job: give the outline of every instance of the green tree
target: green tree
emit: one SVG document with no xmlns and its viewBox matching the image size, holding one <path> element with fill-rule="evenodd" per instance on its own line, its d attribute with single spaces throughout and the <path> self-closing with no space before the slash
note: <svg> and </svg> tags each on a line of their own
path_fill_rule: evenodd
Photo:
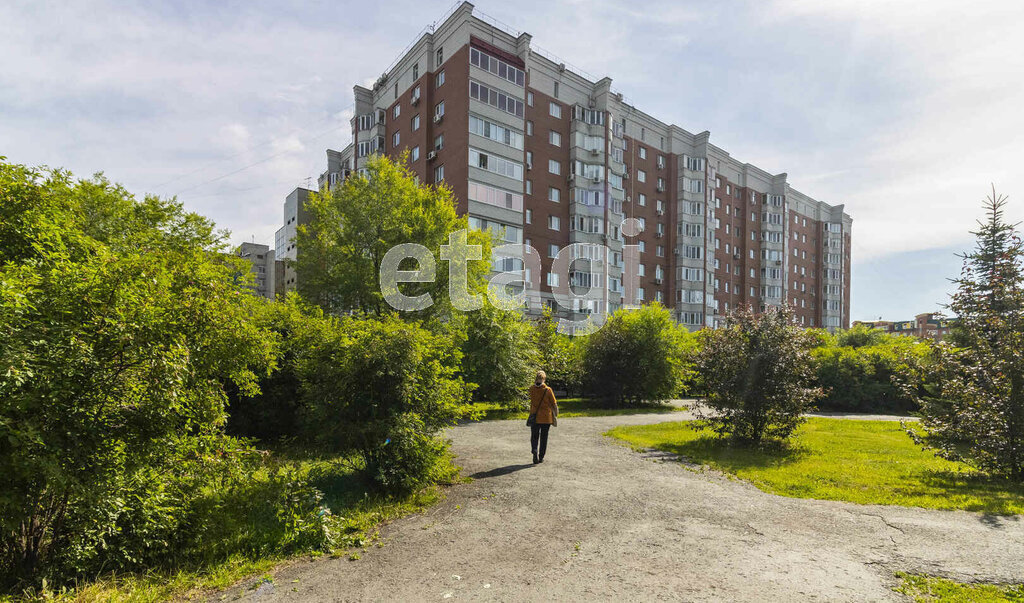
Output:
<svg viewBox="0 0 1024 603">
<path fill-rule="evenodd" d="M 535 323 L 535 337 L 539 368 L 546 372 L 547 382 L 552 388 L 572 394 L 580 391 L 583 379 L 583 355 L 586 337 L 574 337 L 558 332 L 558 320 L 554 317 L 550 307 L 545 307 L 541 316 Z"/>
<path fill-rule="evenodd" d="M 679 395 L 691 369 L 687 352 L 691 337 L 687 330 L 674 322 L 669 311 L 659 304 L 650 304 L 636 310 L 622 310 L 615 312 L 601 328 L 586 337 L 584 357 L 584 369 L 587 388 L 593 395 L 623 403 L 633 404 L 643 401 L 664 401 Z"/>
<path fill-rule="evenodd" d="M 494 306 L 488 302 L 479 310 L 467 313 L 467 337 L 463 347 L 462 373 L 466 381 L 476 386 L 473 396 L 474 400 L 499 402 L 511 407 L 521 406 L 537 366 L 537 356 L 531 324 L 525 320 L 520 312 L 503 310 Z"/>
<path fill-rule="evenodd" d="M 171 485 L 163 476 L 204 477 L 235 444 L 220 436 L 225 417 L 225 383 L 253 393 L 258 375 L 274 363 L 275 339 L 249 321 L 258 301 L 235 279 L 242 267 L 228 255 L 224 238 L 207 219 L 184 211 L 179 203 L 148 197 L 141 201 L 101 177 L 76 182 L 64 171 L 40 171 L 0 162 L 0 476 L 0 574 L 4 579 L 76 575 L 86 571 L 130 567 L 165 549 L 181 530 L 171 512 L 199 495 L 195 481 L 186 489 Z"/>
<path fill-rule="evenodd" d="M 407 165 L 409 157 L 405 154 L 396 162 L 382 156 L 372 156 L 367 164 L 367 176 L 353 176 L 332 190 L 310 195 L 306 206 L 310 216 L 309 223 L 298 227 L 296 242 L 299 252 L 295 263 L 298 291 L 308 301 L 318 305 L 331 315 L 355 310 L 377 316 L 391 311 L 383 295 L 379 281 L 381 264 L 388 250 L 399 244 L 412 243 L 424 245 L 438 260 L 441 246 L 449 244 L 449 234 L 469 228 L 467 218 L 457 214 L 454 194 L 447 186 L 422 186 Z M 448 272 L 444 263 L 438 261 L 435 280 L 431 282 L 401 284 L 401 291 L 409 297 L 429 293 L 435 302 L 431 308 L 410 314 L 410 318 L 419 319 L 446 313 L 450 310 L 448 290 Z M 483 293 L 490 268 L 492 238 L 486 233 L 471 230 L 468 235 L 469 244 L 482 246 L 482 260 L 469 262 L 468 290 L 475 294 Z M 408 259 L 400 266 L 403 270 L 415 268 L 415 260 Z"/>
<path fill-rule="evenodd" d="M 756 314 L 745 306 L 727 316 L 726 327 L 701 331 L 702 344 L 696 363 L 706 394 L 706 410 L 702 412 L 701 421 L 724 437 L 728 437 L 740 444 L 757 446 L 768 440 L 781 441 L 789 437 L 821 394 L 821 390 L 812 386 L 814 378 L 814 365 L 810 351 L 816 337 L 795 326 L 792 308 L 784 304 Z"/>
<path fill-rule="evenodd" d="M 1007 200 L 994 191 L 984 202 L 986 218 L 973 233 L 977 240 L 975 251 L 962 256 L 965 263 L 949 308 L 957 315 L 952 345 L 940 345 L 933 374 L 940 384 L 922 399 L 922 430 L 911 430 L 912 434 L 936 449 L 944 457 L 962 459 L 989 473 L 1024 481 L 1024 356 L 1020 353 L 1024 348 L 1024 247 L 1014 225 L 1007 223 L 1004 216 Z"/>
</svg>

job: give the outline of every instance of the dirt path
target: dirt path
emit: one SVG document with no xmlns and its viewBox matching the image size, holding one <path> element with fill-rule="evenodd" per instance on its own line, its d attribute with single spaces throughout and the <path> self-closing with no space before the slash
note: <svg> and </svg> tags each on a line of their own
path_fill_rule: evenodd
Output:
<svg viewBox="0 0 1024 603">
<path fill-rule="evenodd" d="M 897 569 L 945 575 L 961 580 L 1016 581 L 1024 580 L 1024 523 L 1017 517 L 987 517 L 978 514 L 794 499 L 766 494 L 749 485 L 714 473 L 695 472 L 675 462 L 659 462 L 656 454 L 641 455 L 601 435 L 616 425 L 651 423 L 688 418 L 682 413 L 563 419 L 553 431 L 545 464 L 530 465 L 528 430 L 520 421 L 487 422 L 456 427 L 451 433 L 463 472 L 475 481 L 450 489 L 446 500 L 428 512 L 396 521 L 384 530 L 385 546 L 366 549 L 358 562 L 342 559 L 300 563 L 276 572 L 276 586 L 242 594 L 258 600 L 322 601 L 537 600 L 826 600 L 831 601 L 902 600 L 890 590 Z"/>
</svg>

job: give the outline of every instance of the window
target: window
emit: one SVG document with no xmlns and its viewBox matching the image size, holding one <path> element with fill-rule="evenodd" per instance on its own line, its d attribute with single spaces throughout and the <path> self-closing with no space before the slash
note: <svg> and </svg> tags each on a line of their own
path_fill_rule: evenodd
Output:
<svg viewBox="0 0 1024 603">
<path fill-rule="evenodd" d="M 665 157 L 662 155 L 658 155 L 657 160 L 657 165 L 658 169 L 663 169 L 665 166 Z"/>
<path fill-rule="evenodd" d="M 523 117 L 523 103 L 520 101 L 476 81 L 470 81 L 470 94 L 471 98 L 487 104 L 498 109 L 518 117 Z"/>
<path fill-rule="evenodd" d="M 417 114 L 412 118 L 411 123 L 411 129 L 414 131 L 418 130 L 420 126 L 420 118 L 419 114 Z"/>
<path fill-rule="evenodd" d="M 646 148 L 642 146 L 638 146 L 638 151 L 640 159 L 646 159 L 647 157 L 647 150 Z"/>
<path fill-rule="evenodd" d="M 476 48 L 470 48 L 470 55 L 471 64 L 520 86 L 524 85 L 524 72 L 516 67 L 510 64 L 489 55 Z"/>
<path fill-rule="evenodd" d="M 549 143 L 555 147 L 561 146 L 561 134 L 555 131 L 549 131 Z"/>
<path fill-rule="evenodd" d="M 392 145 L 392 149 L 397 149 L 400 143 L 400 133 L 401 132 L 397 131 L 393 134 Z"/>
<path fill-rule="evenodd" d="M 532 151 L 527 151 L 526 154 L 526 165 L 527 169 L 532 169 L 533 160 L 533 156 Z"/>
<path fill-rule="evenodd" d="M 396 82 L 394 86 L 394 98 L 397 99 L 398 97 L 398 82 Z"/>
<path fill-rule="evenodd" d="M 524 137 L 522 133 L 518 131 L 486 120 L 470 114 L 469 121 L 469 129 L 470 133 L 492 140 L 519 150 L 523 149 L 524 143 Z"/>
<path fill-rule="evenodd" d="M 573 118 L 587 123 L 593 125 L 604 125 L 604 112 L 592 109 L 586 109 L 579 105 L 574 105 L 573 112 Z"/>
<path fill-rule="evenodd" d="M 703 180 L 695 179 L 688 179 L 688 183 L 687 190 L 693 193 L 700 193 L 704 192 L 704 184 Z"/>
<path fill-rule="evenodd" d="M 525 193 L 529 195 L 533 195 L 533 191 L 532 180 L 526 180 L 525 185 Z"/>
<path fill-rule="evenodd" d="M 416 161 L 419 159 L 420 153 L 420 148 L 421 147 L 417 146 L 412 149 L 410 156 L 411 160 L 412 161 Z"/>
<path fill-rule="evenodd" d="M 434 183 L 440 182 L 444 180 L 444 165 L 439 165 L 434 170 Z"/>
<path fill-rule="evenodd" d="M 443 47 L 439 47 L 437 51 L 436 52 L 436 66 L 440 66 L 443 62 Z"/>
<path fill-rule="evenodd" d="M 532 210 L 530 209 L 526 209 L 525 212 L 525 223 L 528 224 L 532 224 Z"/>
<path fill-rule="evenodd" d="M 557 244 L 549 244 L 548 255 L 549 258 L 555 258 L 558 254 L 559 248 Z"/>
<path fill-rule="evenodd" d="M 474 148 L 470 148 L 469 152 L 470 158 L 470 165 L 482 169 L 510 178 L 521 181 L 523 178 L 523 166 L 517 162 L 485 153 Z"/>
<path fill-rule="evenodd" d="M 560 230 L 560 218 L 557 216 L 549 215 L 548 222 L 548 228 L 556 231 Z"/>
<path fill-rule="evenodd" d="M 415 63 L 412 68 L 412 77 L 414 81 L 419 78 L 419 68 L 418 63 Z"/>
<path fill-rule="evenodd" d="M 558 99 L 559 89 L 559 82 L 554 82 L 553 87 L 553 96 Z"/>
<path fill-rule="evenodd" d="M 646 180 L 646 172 L 643 170 L 638 170 L 637 173 L 637 180 L 642 183 L 647 181 Z"/>
<path fill-rule="evenodd" d="M 558 274 L 553 272 L 547 272 L 547 285 L 551 287 L 558 287 L 559 281 Z"/>
<path fill-rule="evenodd" d="M 685 156 L 685 165 L 686 169 L 694 171 L 704 171 L 704 159 L 700 158 Z"/>
<path fill-rule="evenodd" d="M 393 111 L 393 119 L 397 119 L 400 115 L 401 109 L 401 104 L 399 103 L 394 106 Z"/>
<path fill-rule="evenodd" d="M 534 96 L 533 92 L 527 92 L 527 105 L 532 107 L 533 105 L 534 107 Z"/>
<path fill-rule="evenodd" d="M 444 145 L 444 134 L 440 134 L 435 137 L 434 145 L 434 149 L 439 150 L 443 149 Z"/>
<path fill-rule="evenodd" d="M 435 88 L 441 87 L 445 82 L 445 71 L 441 70 L 435 77 Z"/>
<path fill-rule="evenodd" d="M 558 175 L 561 174 L 561 166 L 559 161 L 553 159 L 549 159 L 549 164 L 548 169 L 549 173 Z"/>
<path fill-rule="evenodd" d="M 638 205 L 641 206 L 646 206 L 646 195 L 643 193 L 639 193 L 638 196 Z"/>
<path fill-rule="evenodd" d="M 434 113 L 435 117 L 443 116 L 445 112 L 445 105 L 444 101 L 442 101 L 435 106 Z"/>
<path fill-rule="evenodd" d="M 560 202 L 560 189 L 553 187 L 549 187 L 548 201 Z"/>
<path fill-rule="evenodd" d="M 468 186 L 468 196 L 470 200 L 512 210 L 519 211 L 523 209 L 523 196 L 519 193 L 506 190 L 480 183 L 469 181 Z"/>
<path fill-rule="evenodd" d="M 522 228 L 520 227 L 506 224 L 473 216 L 469 216 L 468 221 L 469 227 L 480 231 L 487 230 L 496 235 L 505 243 L 518 244 L 522 244 Z"/>
<path fill-rule="evenodd" d="M 656 247 L 656 256 L 660 257 L 664 257 L 664 247 L 663 245 L 659 245 L 657 246 Z"/>
<path fill-rule="evenodd" d="M 549 114 L 553 117 L 560 119 L 562 116 L 562 109 L 560 105 L 551 101 L 549 104 Z"/>
<path fill-rule="evenodd" d="M 639 265 L 638 263 L 638 276 L 646 276 L 645 264 L 640 263 Z"/>
</svg>

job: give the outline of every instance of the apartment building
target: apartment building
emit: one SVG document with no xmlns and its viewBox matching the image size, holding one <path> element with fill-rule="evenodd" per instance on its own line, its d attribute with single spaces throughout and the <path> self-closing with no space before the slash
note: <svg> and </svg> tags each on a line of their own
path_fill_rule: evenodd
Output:
<svg viewBox="0 0 1024 603">
<path fill-rule="evenodd" d="M 508 30 L 474 14 L 474 6 L 466 1 L 429 28 L 369 88 L 354 86 L 355 109 L 351 144 L 341 150 L 327 150 L 327 169 L 318 180 L 321 187 L 332 187 L 365 170 L 368 158 L 378 152 L 392 157 L 408 150 L 412 168 L 422 183 L 450 185 L 472 228 L 495 230 L 508 244 L 529 244 L 540 254 L 540 265 L 517 258 L 496 259 L 496 267 L 523 269 L 525 286 L 534 300 L 553 307 L 561 316 L 575 319 L 657 300 L 672 310 L 677 320 L 693 329 L 717 325 L 726 311 L 748 303 L 755 308 L 791 303 L 801 324 L 832 329 L 849 326 L 851 219 L 842 206 L 818 201 L 790 187 L 786 173 L 774 174 L 736 159 L 710 142 L 710 132 L 695 133 L 663 122 L 628 103 L 607 77 L 594 81 L 531 47 L 531 35 Z M 289 220 L 302 217 L 289 210 L 290 194 L 277 247 L 279 257 L 295 257 Z M 557 254 L 571 245 L 572 262 L 568 277 L 552 268 Z"/>
<path fill-rule="evenodd" d="M 277 288 L 276 278 L 284 268 L 284 263 L 275 259 L 275 251 L 270 249 L 268 245 L 245 242 L 240 245 L 236 253 L 240 257 L 248 260 L 251 264 L 255 282 L 254 292 L 258 295 L 270 299 L 275 299 Z"/>
<path fill-rule="evenodd" d="M 296 235 L 298 226 L 307 222 L 308 215 L 306 209 L 306 203 L 312 191 L 299 187 L 287 195 L 283 208 L 283 224 L 275 233 L 275 257 L 282 263 L 276 280 L 277 296 L 295 288 L 296 284 L 295 268 L 292 263 L 297 257 Z"/>
</svg>

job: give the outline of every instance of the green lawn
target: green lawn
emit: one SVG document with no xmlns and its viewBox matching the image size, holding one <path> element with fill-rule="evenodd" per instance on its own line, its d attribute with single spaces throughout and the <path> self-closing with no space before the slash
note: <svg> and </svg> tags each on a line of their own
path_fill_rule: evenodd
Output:
<svg viewBox="0 0 1024 603">
<path fill-rule="evenodd" d="M 625 441 L 638 448 L 653 448 L 678 454 L 695 463 L 704 464 L 751 482 L 763 491 L 789 497 L 847 501 L 862 504 L 886 504 L 941 509 L 958 509 L 996 514 L 1024 514 L 1024 486 L 1003 481 L 990 480 L 974 475 L 966 465 L 941 459 L 915 445 L 896 421 L 865 421 L 823 418 L 812 418 L 799 428 L 791 445 L 785 450 L 755 450 L 734 447 L 718 439 L 709 431 L 696 431 L 689 421 L 616 428 L 605 434 Z"/>
<path fill-rule="evenodd" d="M 929 603 L 933 602 L 948 603 L 991 602 L 1024 602 L 1024 585 L 964 584 L 941 578 L 913 575 L 900 572 L 896 575 L 903 582 L 894 590 L 912 597 L 916 603 Z"/>
</svg>

